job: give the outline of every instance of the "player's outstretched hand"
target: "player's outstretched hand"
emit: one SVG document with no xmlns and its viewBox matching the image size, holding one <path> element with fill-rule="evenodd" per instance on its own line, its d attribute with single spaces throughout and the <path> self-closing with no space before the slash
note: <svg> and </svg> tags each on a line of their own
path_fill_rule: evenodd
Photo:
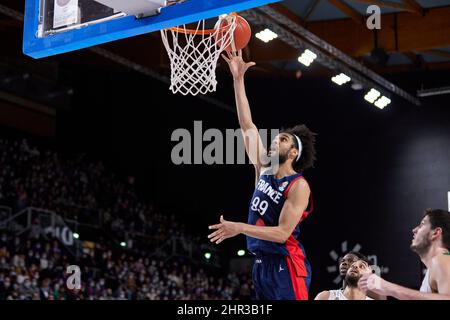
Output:
<svg viewBox="0 0 450 320">
<path fill-rule="evenodd" d="M 217 244 L 228 238 L 234 237 L 235 236 L 241 233 L 241 230 L 240 223 L 228 221 L 223 218 L 223 215 L 220 216 L 220 223 L 218 224 L 209 226 L 209 229 L 215 229 L 217 230 L 210 234 L 208 236 L 211 242 L 215 242 Z"/>
<path fill-rule="evenodd" d="M 222 55 L 223 59 L 228 63 L 229 67 L 234 79 L 238 79 L 243 78 L 245 73 L 248 69 L 249 68 L 255 65 L 255 62 L 244 62 L 242 58 L 242 50 L 238 50 L 237 54 L 231 54 L 233 53 L 227 51 L 227 55 L 226 57 L 223 53 Z"/>
</svg>

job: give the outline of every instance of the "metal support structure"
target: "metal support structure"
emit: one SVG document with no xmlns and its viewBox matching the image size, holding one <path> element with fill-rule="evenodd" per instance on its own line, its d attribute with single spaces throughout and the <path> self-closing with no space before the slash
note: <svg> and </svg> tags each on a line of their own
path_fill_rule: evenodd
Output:
<svg viewBox="0 0 450 320">
<path fill-rule="evenodd" d="M 446 86 L 448 87 L 443 87 L 427 89 L 418 90 L 417 95 L 420 97 L 424 97 L 437 95 L 450 94 L 450 86 Z"/>
<path fill-rule="evenodd" d="M 6 223 L 12 215 L 12 208 L 10 207 L 4 206 L 0 206 L 0 229 L 4 229 L 7 228 L 7 224 Z"/>
<path fill-rule="evenodd" d="M 2 4 L 0 4 L 0 13 L 1 13 L 12 18 L 23 22 L 24 20 L 24 14 L 8 7 Z"/>
<path fill-rule="evenodd" d="M 313 44 L 322 51 L 331 55 L 333 59 L 339 60 L 357 71 L 358 73 L 388 90 L 397 95 L 418 106 L 422 103 L 418 99 L 392 83 L 363 65 L 325 41 L 320 38 L 300 25 L 294 22 L 285 16 L 281 14 L 269 6 L 262 6 L 257 9 L 270 17 L 279 24 L 285 26 L 301 36 L 305 39 L 310 42 L 309 46 Z M 273 25 L 273 22 L 261 14 L 255 12 L 257 10 L 249 10 L 244 13 L 253 17 L 258 16 L 259 22 L 265 24 Z M 297 42 L 304 43 L 299 37 L 294 35 L 297 40 Z M 280 39 L 284 40 L 281 36 Z"/>
<path fill-rule="evenodd" d="M 29 210 L 30 209 L 26 208 L 14 214 L 11 214 L 12 210 L 10 207 L 10 213 L 8 218 L 2 221 L 1 222 L 0 224 L 2 228 L 10 228 L 13 226 L 17 226 L 17 224 L 14 224 L 15 220 L 16 220 L 25 214 L 29 212 Z M 22 225 L 23 228 L 20 230 L 23 230 L 28 227 L 27 226 L 23 227 Z"/>
<path fill-rule="evenodd" d="M 246 11 L 239 14 L 252 23 L 258 25 L 263 25 L 268 26 L 277 34 L 279 39 L 280 39 L 289 45 L 301 51 L 308 48 L 313 50 L 317 57 L 316 61 L 326 67 L 337 72 L 342 72 L 351 77 L 354 82 L 359 83 L 368 89 L 373 88 L 379 91 L 385 91 L 374 82 L 362 76 L 342 62 L 324 53 L 317 48 L 293 33 L 281 27 L 280 26 L 264 16 L 254 11 Z"/>
<path fill-rule="evenodd" d="M 280 39 L 295 48 L 302 50 L 313 47 L 316 48 L 315 52 L 318 56 L 317 61 L 328 68 L 346 73 L 349 76 L 356 82 L 358 82 L 367 87 L 374 88 L 383 91 L 387 90 L 397 95 L 418 106 L 420 105 L 420 100 L 405 91 L 363 65 L 344 53 L 318 37 L 309 31 L 278 12 L 269 6 L 264 6 L 254 10 L 241 11 L 241 15 L 254 24 L 270 26 L 279 36 Z M 168 77 L 140 64 L 134 62 L 124 57 L 99 47 L 91 47 L 89 50 L 108 59 L 148 76 L 168 84 L 170 81 Z M 214 98 L 206 96 L 197 96 L 201 99 L 220 108 L 228 111 L 235 112 L 234 108 Z M 0 12 L 5 14 L 18 20 L 23 22 L 23 14 L 4 6 L 0 4 Z M 291 32 L 280 25 L 288 28 L 294 32 Z M 258 13 L 259 10 L 265 14 Z"/>
</svg>

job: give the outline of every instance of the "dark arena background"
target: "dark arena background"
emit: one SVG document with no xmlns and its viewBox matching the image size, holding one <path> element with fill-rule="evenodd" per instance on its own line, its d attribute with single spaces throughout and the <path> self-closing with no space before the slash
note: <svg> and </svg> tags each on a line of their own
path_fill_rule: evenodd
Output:
<svg viewBox="0 0 450 320">
<path fill-rule="evenodd" d="M 191 300 L 229 299 L 248 300 L 254 297 L 251 273 L 254 258 L 246 249 L 245 236 L 240 235 L 217 245 L 209 243 L 207 226 L 218 223 L 221 214 L 228 220 L 246 222 L 249 204 L 254 188 L 254 170 L 251 164 L 173 164 L 170 153 L 177 143 L 171 139 L 173 131 L 182 127 L 193 134 L 195 121 L 201 121 L 203 129 L 238 129 L 232 80 L 226 63 L 220 58 L 217 69 L 218 92 L 194 97 L 171 93 L 168 88 L 169 62 L 158 32 L 152 33 L 41 59 L 34 59 L 22 53 L 24 1 L 0 0 L 0 33 L 3 44 L 0 53 L 0 300 L 112 299 Z M 342 51 L 359 65 L 377 74 L 406 93 L 407 99 L 386 89 L 382 94 L 390 97 L 391 103 L 381 110 L 363 99 L 370 87 L 358 88 L 358 81 L 339 86 L 330 80 L 336 73 L 315 60 L 308 68 L 297 60 L 302 51 L 283 42 L 283 35 L 266 44 L 253 35 L 263 28 L 252 24 L 253 34 L 249 45 L 243 52 L 244 60 L 257 62 L 246 74 L 246 87 L 254 122 L 260 128 L 276 129 L 303 123 L 317 134 L 317 161 L 314 168 L 304 172 L 314 196 L 314 210 L 302 224 L 300 238 L 312 267 L 310 301 L 321 291 L 342 286 L 338 269 L 339 259 L 350 250 L 359 251 L 380 267 L 383 278 L 417 290 L 423 278 L 423 264 L 409 248 L 414 228 L 427 208 L 449 209 L 450 182 L 450 1 L 372 1 L 382 8 L 381 30 L 367 30 L 364 19 L 369 1 L 288 1 L 269 5 L 273 9 Z M 68 264 L 81 269 L 81 290 L 69 290 L 66 285 Z M 368 73 L 353 71 L 363 78 Z M 327 59 L 339 59 L 328 53 Z"/>
</svg>

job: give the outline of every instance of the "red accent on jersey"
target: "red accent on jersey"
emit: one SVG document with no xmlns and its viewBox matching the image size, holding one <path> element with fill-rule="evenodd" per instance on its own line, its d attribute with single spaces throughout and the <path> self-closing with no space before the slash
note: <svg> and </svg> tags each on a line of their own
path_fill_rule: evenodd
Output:
<svg viewBox="0 0 450 320">
<path fill-rule="evenodd" d="M 309 208 L 310 206 L 309 210 L 305 210 L 302 214 L 300 221 L 300 222 L 304 220 L 313 210 L 314 209 L 314 205 L 312 193 L 310 195 L 309 204 Z"/>
<path fill-rule="evenodd" d="M 264 221 L 260 218 L 257 219 L 259 220 L 257 220 L 255 225 L 258 226 L 265 226 L 265 225 Z"/>
<path fill-rule="evenodd" d="M 301 249 L 298 244 L 299 244 L 297 240 L 291 234 L 285 244 L 291 258 L 294 266 L 295 274 L 300 277 L 307 277 L 308 273 L 304 262 L 305 258 L 304 252 Z"/>
<path fill-rule="evenodd" d="M 290 253 L 290 256 L 287 256 L 286 259 L 296 300 L 308 300 L 308 290 L 306 285 L 305 278 L 308 276 L 305 264 L 304 263 L 304 254 L 302 250 L 298 247 L 298 243 L 291 235 L 286 244 Z"/>
</svg>

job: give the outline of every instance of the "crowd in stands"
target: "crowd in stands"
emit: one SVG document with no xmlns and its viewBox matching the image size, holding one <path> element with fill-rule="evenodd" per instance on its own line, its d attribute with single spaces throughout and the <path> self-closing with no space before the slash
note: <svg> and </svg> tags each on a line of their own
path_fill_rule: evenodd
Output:
<svg viewBox="0 0 450 320">
<path fill-rule="evenodd" d="M 75 258 L 59 240 L 47 237 L 43 234 L 33 235 L 25 234 L 18 236 L 6 230 L 0 230 L 0 299 L 39 299 L 43 300 L 74 299 L 250 299 L 252 291 L 249 275 L 225 274 L 216 270 L 210 270 L 187 258 L 155 256 L 150 248 L 155 248 L 172 237 L 196 240 L 196 236 L 190 235 L 182 223 L 172 215 L 163 214 L 154 208 L 151 203 L 140 198 L 135 190 L 133 177 L 122 179 L 105 168 L 101 161 L 90 161 L 86 155 L 68 156 L 49 149 L 33 147 L 25 140 L 0 139 L 0 204 L 12 207 L 15 213 L 30 206 L 50 210 L 62 216 L 98 224 L 117 238 L 132 237 L 133 234 L 150 235 L 153 242 L 147 242 L 144 250 L 137 246 L 131 251 L 100 238 L 93 246 L 83 248 L 79 256 Z M 82 278 L 80 290 L 68 290 L 66 269 L 67 265 L 80 265 Z"/>
<path fill-rule="evenodd" d="M 230 273 L 225 276 L 218 276 L 214 272 L 206 270 L 183 258 L 173 258 L 166 261 L 162 259 L 150 257 L 148 252 L 137 253 L 99 243 L 94 249 L 85 250 L 77 263 L 66 251 L 64 246 L 56 239 L 22 239 L 3 232 L 0 236 L 0 300 L 62 300 L 71 299 L 110 300 L 147 299 L 152 300 L 247 299 L 251 299 L 251 282 L 248 275 Z M 81 276 L 81 288 L 77 290 L 68 290 L 67 281 L 71 273 L 66 273 L 68 266 L 75 263 L 80 266 Z"/>
<path fill-rule="evenodd" d="M 15 213 L 27 207 L 42 208 L 53 211 L 60 215 L 77 219 L 81 222 L 101 224 L 105 228 L 111 230 L 116 235 L 123 236 L 124 232 L 151 234 L 155 240 L 161 242 L 165 240 L 168 235 L 176 234 L 181 235 L 185 233 L 185 227 L 171 214 L 163 214 L 154 209 L 153 205 L 147 201 L 143 201 L 137 196 L 134 185 L 134 178 L 121 179 L 115 174 L 107 170 L 101 161 L 92 161 L 84 154 L 65 156 L 49 149 L 45 150 L 30 146 L 26 139 L 18 140 L 0 139 L 0 204 L 5 204 L 13 206 Z"/>
</svg>

